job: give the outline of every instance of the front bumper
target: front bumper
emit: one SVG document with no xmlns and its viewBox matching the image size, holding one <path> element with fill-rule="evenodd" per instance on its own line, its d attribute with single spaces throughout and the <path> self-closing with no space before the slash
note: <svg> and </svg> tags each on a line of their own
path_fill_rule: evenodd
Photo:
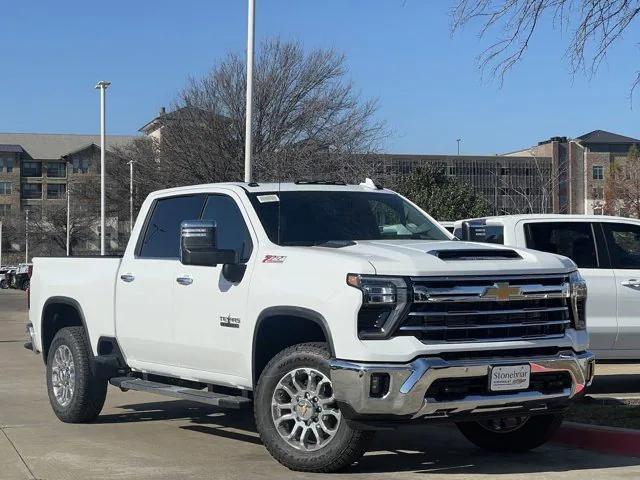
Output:
<svg viewBox="0 0 640 480">
<path fill-rule="evenodd" d="M 576 353 L 569 350 L 550 356 L 489 358 L 447 361 L 438 357 L 421 357 L 407 364 L 388 364 L 360 363 L 335 359 L 331 361 L 331 375 L 335 397 L 347 418 L 352 420 L 380 418 L 406 420 L 470 416 L 524 410 L 533 413 L 542 413 L 553 410 L 559 405 L 566 405 L 570 400 L 583 393 L 593 380 L 595 357 L 591 352 Z M 502 365 L 521 365 L 529 363 L 532 375 L 538 373 L 567 372 L 571 379 L 571 385 L 554 392 L 544 392 L 531 390 L 499 393 L 471 394 L 443 400 L 439 400 L 428 395 L 430 388 L 436 380 L 488 377 L 491 367 Z M 389 375 L 389 391 L 380 398 L 371 397 L 371 378 L 373 373 Z"/>
</svg>

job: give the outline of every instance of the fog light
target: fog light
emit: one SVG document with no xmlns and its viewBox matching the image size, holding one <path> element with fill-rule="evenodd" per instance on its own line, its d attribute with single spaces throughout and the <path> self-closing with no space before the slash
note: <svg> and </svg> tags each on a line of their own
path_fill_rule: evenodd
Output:
<svg viewBox="0 0 640 480">
<path fill-rule="evenodd" d="M 382 398 L 389 392 L 390 378 L 389 374 L 385 373 L 374 373 L 371 375 L 370 386 L 370 397 L 378 398 Z"/>
</svg>

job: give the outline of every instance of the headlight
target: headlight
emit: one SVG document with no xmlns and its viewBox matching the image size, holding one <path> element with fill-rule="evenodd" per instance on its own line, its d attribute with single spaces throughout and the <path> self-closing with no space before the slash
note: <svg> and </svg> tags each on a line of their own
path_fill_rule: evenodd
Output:
<svg viewBox="0 0 640 480">
<path fill-rule="evenodd" d="M 358 316 L 358 333 L 360 339 L 368 339 L 385 338 L 393 331 L 401 319 L 408 305 L 407 285 L 405 279 L 398 277 L 383 277 L 348 274 L 347 279 L 347 284 L 360 290 L 363 296 L 361 309 Z"/>
<path fill-rule="evenodd" d="M 587 290 L 586 282 L 577 270 L 569 275 L 570 289 L 570 298 L 571 314 L 574 328 L 578 330 L 586 330 L 586 312 Z"/>
</svg>

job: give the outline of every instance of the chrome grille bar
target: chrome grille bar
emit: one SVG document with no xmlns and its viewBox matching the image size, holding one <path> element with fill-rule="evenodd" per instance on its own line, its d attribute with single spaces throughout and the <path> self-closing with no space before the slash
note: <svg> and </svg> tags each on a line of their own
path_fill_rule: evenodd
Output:
<svg viewBox="0 0 640 480">
<path fill-rule="evenodd" d="M 471 310 L 447 312 L 446 311 L 440 312 L 422 312 L 418 311 L 409 313 L 409 316 L 432 317 L 462 316 L 477 315 L 490 315 L 494 316 L 514 314 L 533 313 L 541 313 L 566 311 L 568 315 L 569 310 L 568 307 L 553 307 L 551 308 L 531 308 L 515 309 L 493 310 L 487 310 L 483 311 L 477 310 Z"/>
<path fill-rule="evenodd" d="M 492 324 L 457 326 L 404 326 L 400 328 L 400 330 L 407 331 L 430 331 L 463 330 L 488 329 L 513 328 L 542 326 L 555 325 L 568 325 L 571 320 L 560 320 L 558 321 L 547 321 L 524 323 Z"/>
<path fill-rule="evenodd" d="M 498 300 L 493 297 L 486 296 L 487 289 L 495 285 L 490 285 L 468 286 L 463 285 L 452 287 L 430 287 L 423 285 L 414 285 L 413 290 L 415 303 L 455 302 L 494 302 Z M 510 295 L 507 301 L 568 298 L 570 293 L 569 283 L 565 282 L 559 285 L 551 285 L 533 284 L 515 285 L 520 288 L 520 293 Z"/>
</svg>

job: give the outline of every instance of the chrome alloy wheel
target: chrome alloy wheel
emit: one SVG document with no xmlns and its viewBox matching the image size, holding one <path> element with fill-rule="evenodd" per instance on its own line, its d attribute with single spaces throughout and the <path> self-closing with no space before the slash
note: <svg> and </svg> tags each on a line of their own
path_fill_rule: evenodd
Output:
<svg viewBox="0 0 640 480">
<path fill-rule="evenodd" d="M 323 448 L 336 436 L 341 420 L 341 414 L 336 404 L 330 379 L 318 370 L 307 368 L 298 368 L 284 375 L 276 386 L 272 398 L 272 416 L 276 429 L 281 437 L 291 446 L 298 450 L 313 451 Z"/>
<path fill-rule="evenodd" d="M 529 418 L 528 416 L 522 416 L 518 417 L 514 417 L 491 419 L 479 422 L 478 423 L 486 430 L 496 433 L 510 433 L 516 431 L 526 424 Z"/>
<path fill-rule="evenodd" d="M 71 403 L 75 389 L 76 377 L 75 366 L 71 350 L 65 345 L 60 345 L 54 355 L 51 373 L 53 390 L 56 400 L 61 407 L 66 407 Z"/>
</svg>

